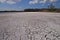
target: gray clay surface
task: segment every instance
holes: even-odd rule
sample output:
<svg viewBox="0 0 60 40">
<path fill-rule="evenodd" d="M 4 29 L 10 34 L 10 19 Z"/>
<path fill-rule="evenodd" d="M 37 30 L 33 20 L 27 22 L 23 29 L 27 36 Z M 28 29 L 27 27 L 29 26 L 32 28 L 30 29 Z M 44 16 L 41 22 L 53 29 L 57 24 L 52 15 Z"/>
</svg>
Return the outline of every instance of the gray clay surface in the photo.
<svg viewBox="0 0 60 40">
<path fill-rule="evenodd" d="M 17 13 L 4 13 L 2 14 L 1 12 L 0 17 L 0 40 L 60 40 L 60 14 L 59 13 L 55 13 L 41 12 L 20 12 L 22 13 L 19 12 Z"/>
</svg>

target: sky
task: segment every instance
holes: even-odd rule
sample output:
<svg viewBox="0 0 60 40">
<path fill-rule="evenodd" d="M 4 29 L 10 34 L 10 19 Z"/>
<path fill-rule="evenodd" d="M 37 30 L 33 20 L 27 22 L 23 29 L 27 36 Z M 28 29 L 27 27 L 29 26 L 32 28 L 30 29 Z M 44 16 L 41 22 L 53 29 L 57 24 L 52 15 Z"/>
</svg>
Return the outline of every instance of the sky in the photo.
<svg viewBox="0 0 60 40">
<path fill-rule="evenodd" d="M 48 4 L 49 6 L 52 2 L 56 8 L 60 8 L 60 0 L 0 0 L 0 11 L 9 10 L 22 10 L 30 8 L 35 8 L 33 9 L 37 8 L 39 9 L 42 8 L 48 8 Z"/>
</svg>

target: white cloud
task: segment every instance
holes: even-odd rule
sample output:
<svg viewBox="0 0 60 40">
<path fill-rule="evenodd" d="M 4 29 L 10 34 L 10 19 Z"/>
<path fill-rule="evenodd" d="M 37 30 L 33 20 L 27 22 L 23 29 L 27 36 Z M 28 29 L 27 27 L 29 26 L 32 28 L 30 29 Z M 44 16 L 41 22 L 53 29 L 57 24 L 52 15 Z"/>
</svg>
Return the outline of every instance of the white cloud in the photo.
<svg viewBox="0 0 60 40">
<path fill-rule="evenodd" d="M 46 3 L 47 0 L 41 0 L 40 3 Z"/>
<path fill-rule="evenodd" d="M 16 2 L 10 0 L 5 3 L 11 4 L 15 4 Z"/>
<path fill-rule="evenodd" d="M 1 4 L 2 3 L 14 4 L 22 0 L 0 0 Z"/>
<path fill-rule="evenodd" d="M 52 2 L 56 2 L 58 0 L 33 0 L 29 2 L 29 4 L 33 4 L 40 3 L 46 3 L 47 1 Z"/>
<path fill-rule="evenodd" d="M 38 3 L 38 0 L 32 0 L 34 1 L 30 1 L 29 4 L 34 4 Z"/>
</svg>

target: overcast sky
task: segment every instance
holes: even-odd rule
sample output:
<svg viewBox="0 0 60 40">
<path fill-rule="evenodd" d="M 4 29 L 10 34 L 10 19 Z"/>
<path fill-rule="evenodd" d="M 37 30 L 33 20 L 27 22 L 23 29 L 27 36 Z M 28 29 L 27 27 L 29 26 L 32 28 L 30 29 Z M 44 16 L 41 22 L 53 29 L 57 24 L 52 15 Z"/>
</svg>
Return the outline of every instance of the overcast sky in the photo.
<svg viewBox="0 0 60 40">
<path fill-rule="evenodd" d="M 60 0 L 0 0 L 0 10 L 22 10 L 26 8 L 39 8 L 37 9 L 42 8 L 47 8 L 49 4 L 50 5 L 51 3 L 55 3 L 54 4 L 56 8 L 60 8 Z"/>
</svg>

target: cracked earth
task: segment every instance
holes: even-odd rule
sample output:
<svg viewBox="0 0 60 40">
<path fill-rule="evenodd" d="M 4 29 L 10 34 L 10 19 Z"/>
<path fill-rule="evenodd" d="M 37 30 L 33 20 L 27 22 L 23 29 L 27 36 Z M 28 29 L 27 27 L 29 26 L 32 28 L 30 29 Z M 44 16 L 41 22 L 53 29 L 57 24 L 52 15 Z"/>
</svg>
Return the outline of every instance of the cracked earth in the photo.
<svg viewBox="0 0 60 40">
<path fill-rule="evenodd" d="M 60 14 L 59 13 L 55 13 L 41 12 L 24 12 L 18 13 L 20 12 L 16 13 L 1 13 L 0 16 L 0 40 L 60 40 Z"/>
</svg>

